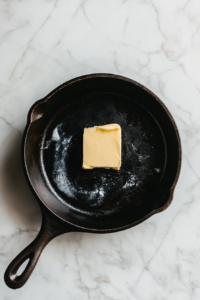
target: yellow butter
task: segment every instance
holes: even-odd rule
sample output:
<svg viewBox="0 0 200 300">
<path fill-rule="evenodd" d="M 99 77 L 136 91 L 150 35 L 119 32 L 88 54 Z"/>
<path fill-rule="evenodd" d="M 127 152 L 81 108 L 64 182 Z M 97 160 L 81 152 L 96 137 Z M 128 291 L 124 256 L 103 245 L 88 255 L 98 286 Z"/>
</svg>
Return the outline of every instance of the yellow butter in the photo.
<svg viewBox="0 0 200 300">
<path fill-rule="evenodd" d="M 90 127 L 84 129 L 83 143 L 83 166 L 82 164 L 83 169 L 104 168 L 111 168 L 119 170 L 121 163 L 121 127 L 117 124 L 109 124 L 107 125 Z"/>
</svg>

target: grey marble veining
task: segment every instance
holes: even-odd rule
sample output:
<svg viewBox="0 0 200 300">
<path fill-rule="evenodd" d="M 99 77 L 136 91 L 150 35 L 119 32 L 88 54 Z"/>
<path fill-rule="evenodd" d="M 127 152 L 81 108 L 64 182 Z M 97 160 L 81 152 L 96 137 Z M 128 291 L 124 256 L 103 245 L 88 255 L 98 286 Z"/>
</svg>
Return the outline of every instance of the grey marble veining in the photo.
<svg viewBox="0 0 200 300">
<path fill-rule="evenodd" d="M 0 2 L 0 177 L 0 300 L 7 300 L 56 300 L 94 299 L 103 300 L 200 300 L 200 106 L 200 0 L 176 0 L 172 1 L 158 0 L 103 0 L 13 1 L 5 1 Z M 176 121 L 180 132 L 183 150 L 183 160 L 181 173 L 172 204 L 166 211 L 151 218 L 134 228 L 114 234 L 100 235 L 73 233 L 62 235 L 51 242 L 44 251 L 30 279 L 22 289 L 13 291 L 4 284 L 3 275 L 8 264 L 36 235 L 40 227 L 41 219 L 39 208 L 24 179 L 20 158 L 20 144 L 28 110 L 31 105 L 62 83 L 77 76 L 96 72 L 106 72 L 124 75 L 138 81 L 146 86 L 159 96 L 169 109 Z"/>
</svg>

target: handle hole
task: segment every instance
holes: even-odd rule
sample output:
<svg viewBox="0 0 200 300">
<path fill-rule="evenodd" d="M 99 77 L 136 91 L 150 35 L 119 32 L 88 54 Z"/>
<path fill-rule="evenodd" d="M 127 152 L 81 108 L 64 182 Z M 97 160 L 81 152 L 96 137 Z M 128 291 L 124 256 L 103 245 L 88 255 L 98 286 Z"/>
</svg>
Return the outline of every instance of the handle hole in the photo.
<svg viewBox="0 0 200 300">
<path fill-rule="evenodd" d="M 22 264 L 17 271 L 17 275 L 16 273 L 17 276 L 23 275 L 22 274 L 26 268 L 30 260 L 30 258 L 27 258 Z"/>
</svg>

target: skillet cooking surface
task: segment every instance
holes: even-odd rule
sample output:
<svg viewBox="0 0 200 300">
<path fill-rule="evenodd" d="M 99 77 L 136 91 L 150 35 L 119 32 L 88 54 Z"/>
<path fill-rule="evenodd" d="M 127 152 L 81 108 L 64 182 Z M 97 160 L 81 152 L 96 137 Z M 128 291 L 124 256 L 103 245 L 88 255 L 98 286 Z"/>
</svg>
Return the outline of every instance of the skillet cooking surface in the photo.
<svg viewBox="0 0 200 300">
<path fill-rule="evenodd" d="M 68 105 L 60 108 L 55 114 L 51 122 L 46 129 L 41 148 L 41 158 L 45 177 L 51 189 L 58 199 L 74 210 L 80 211 L 82 214 L 99 216 L 108 215 L 117 215 L 119 213 L 130 211 L 133 215 L 142 207 L 151 205 L 150 198 L 158 185 L 164 172 L 166 157 L 165 141 L 159 126 L 153 116 L 143 107 L 139 105 L 131 99 L 116 94 L 108 93 L 94 93 L 76 99 Z M 111 169 L 98 169 L 86 170 L 82 169 L 83 149 L 83 128 L 92 126 L 109 124 L 111 123 L 118 123 L 122 129 L 122 162 L 121 169 L 118 171 Z"/>
<path fill-rule="evenodd" d="M 74 79 L 63 84 L 41 100 L 34 104 L 29 113 L 27 127 L 25 131 L 24 148 L 24 164 L 28 179 L 36 195 L 43 204 L 55 215 L 66 222 L 86 230 L 108 232 L 124 229 L 136 225 L 152 215 L 167 208 L 173 199 L 173 192 L 179 175 L 181 162 L 181 147 L 180 140 L 176 125 L 172 117 L 162 102 L 151 92 L 141 85 L 125 77 L 109 74 L 91 74 Z M 119 171 L 111 169 L 82 170 L 83 146 L 83 131 L 85 127 L 108 124 L 117 122 L 122 128 L 122 165 Z"/>
</svg>

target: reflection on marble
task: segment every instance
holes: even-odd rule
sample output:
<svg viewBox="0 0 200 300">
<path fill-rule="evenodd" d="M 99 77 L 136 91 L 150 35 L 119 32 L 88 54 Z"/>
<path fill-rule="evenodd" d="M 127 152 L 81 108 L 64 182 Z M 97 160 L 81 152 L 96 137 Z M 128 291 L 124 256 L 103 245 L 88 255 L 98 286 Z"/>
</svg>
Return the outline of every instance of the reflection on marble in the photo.
<svg viewBox="0 0 200 300">
<path fill-rule="evenodd" d="M 0 5 L 0 127 L 0 300 L 80 299 L 119 300 L 200 300 L 200 115 L 200 0 L 176 0 L 172 1 L 158 0 L 73 0 L 10 1 L 4 0 Z M 8 289 L 3 280 L 3 274 L 8 264 L 36 235 L 40 225 L 41 219 L 38 205 L 28 188 L 23 175 L 20 158 L 20 144 L 28 110 L 34 102 L 65 81 L 77 76 L 95 72 L 106 72 L 120 74 L 136 80 L 145 85 L 158 95 L 169 108 L 177 123 L 181 137 L 183 149 L 183 159 L 182 170 L 172 204 L 166 211 L 153 217 L 136 227 L 119 233 L 104 235 L 72 233 L 58 237 L 48 245 L 30 279 L 23 288 L 15 291 Z"/>
</svg>

